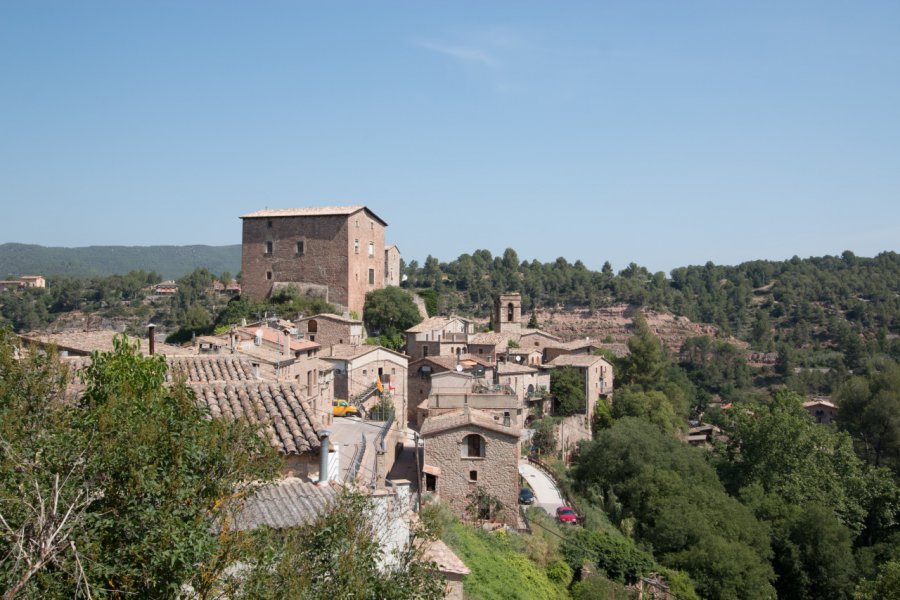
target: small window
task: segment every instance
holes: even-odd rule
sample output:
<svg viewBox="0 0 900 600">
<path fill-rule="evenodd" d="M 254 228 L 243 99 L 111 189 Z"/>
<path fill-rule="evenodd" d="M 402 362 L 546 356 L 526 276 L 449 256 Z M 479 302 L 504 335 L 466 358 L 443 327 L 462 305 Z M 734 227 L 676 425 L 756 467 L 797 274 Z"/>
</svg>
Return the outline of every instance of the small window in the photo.
<svg viewBox="0 0 900 600">
<path fill-rule="evenodd" d="M 484 440 L 479 434 L 469 434 L 464 438 L 463 451 L 463 457 L 470 458 L 482 458 L 485 456 L 484 447 Z"/>
<path fill-rule="evenodd" d="M 374 230 L 374 221 L 370 221 L 370 229 Z"/>
<path fill-rule="evenodd" d="M 429 350 L 428 346 L 423 346 L 422 350 L 423 354 L 422 353 L 423 357 L 427 357 L 429 354 Z"/>
<path fill-rule="evenodd" d="M 317 321 L 314 319 L 310 319 L 307 326 L 308 333 L 317 333 Z"/>
<path fill-rule="evenodd" d="M 436 488 L 437 478 L 434 474 L 425 473 L 425 486 L 427 492 L 436 492 Z"/>
<path fill-rule="evenodd" d="M 369 285 L 374 285 L 375 283 L 375 270 L 371 267 L 368 271 L 368 281 Z"/>
<path fill-rule="evenodd" d="M 477 482 L 478 478 L 478 474 L 476 470 L 471 470 L 469 473 L 469 480 L 472 482 Z"/>
<path fill-rule="evenodd" d="M 374 242 L 369 241 L 368 246 L 368 255 L 370 258 L 375 256 L 375 247 Z"/>
<path fill-rule="evenodd" d="M 267 241 L 266 244 L 266 251 L 265 251 L 267 255 L 271 255 L 273 252 L 273 242 L 271 241 Z"/>
<path fill-rule="evenodd" d="M 354 251 L 357 255 L 359 252 L 360 245 L 358 239 L 355 239 L 354 242 Z"/>
<path fill-rule="evenodd" d="M 309 334 L 309 339 L 311 342 L 315 342 L 315 335 L 311 334 L 310 336 Z"/>
<path fill-rule="evenodd" d="M 303 241 L 298 241 L 296 244 L 296 251 L 297 255 L 303 255 L 305 252 L 305 242 Z"/>
<path fill-rule="evenodd" d="M 272 220 L 267 220 L 267 228 L 272 228 L 273 224 Z"/>
<path fill-rule="evenodd" d="M 272 280 L 273 276 L 271 271 L 267 271 L 266 274 L 266 280 Z"/>
</svg>

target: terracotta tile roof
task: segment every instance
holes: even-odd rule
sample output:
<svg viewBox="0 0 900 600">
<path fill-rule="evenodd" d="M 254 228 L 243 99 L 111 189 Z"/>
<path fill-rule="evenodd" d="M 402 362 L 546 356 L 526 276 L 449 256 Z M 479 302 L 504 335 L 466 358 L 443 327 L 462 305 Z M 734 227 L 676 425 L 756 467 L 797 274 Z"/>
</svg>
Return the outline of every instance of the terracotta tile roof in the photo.
<svg viewBox="0 0 900 600">
<path fill-rule="evenodd" d="M 535 335 L 539 335 L 550 339 L 556 341 L 562 341 L 559 337 L 539 329 L 534 329 L 522 328 L 520 331 L 520 338 Z"/>
<path fill-rule="evenodd" d="M 555 366 L 571 366 L 583 368 L 591 367 L 598 362 L 603 362 L 609 365 L 608 361 L 602 357 L 597 355 L 574 354 L 568 354 L 559 356 L 553 359 L 549 364 Z"/>
<path fill-rule="evenodd" d="M 441 540 L 435 540 L 428 543 L 424 549 L 423 554 L 423 558 L 427 561 L 433 562 L 437 565 L 439 572 L 462 575 L 466 575 L 470 573 L 469 569 L 455 553 Z"/>
<path fill-rule="evenodd" d="M 447 430 L 469 426 L 475 426 L 516 437 L 520 436 L 520 429 L 511 426 L 507 427 L 485 412 L 475 409 L 466 408 L 462 410 L 426 418 L 423 423 L 420 433 L 423 437 L 432 435 Z"/>
<path fill-rule="evenodd" d="M 278 482 L 263 484 L 246 501 L 242 508 L 235 517 L 234 528 L 238 530 L 250 530 L 264 525 L 277 529 L 286 529 L 311 523 L 332 505 L 338 494 L 337 490 L 330 486 L 319 486 L 311 482 L 295 478 L 289 478 Z"/>
<path fill-rule="evenodd" d="M 571 341 L 557 344 L 552 347 L 571 350 L 575 350 L 585 348 L 600 348 L 600 346 L 597 342 L 581 339 L 577 339 Z"/>
<path fill-rule="evenodd" d="M 512 362 L 508 363 L 504 362 L 499 362 L 497 366 L 497 373 L 500 375 L 525 374 L 536 373 L 537 369 L 531 367 L 526 365 L 517 364 Z"/>
<path fill-rule="evenodd" d="M 411 371 L 414 365 L 419 365 L 423 363 L 429 363 L 447 370 L 454 370 L 457 364 L 457 358 L 454 356 L 432 356 L 428 357 L 423 357 L 410 362 Z"/>
<path fill-rule="evenodd" d="M 282 331 L 269 327 L 265 327 L 261 326 L 256 328 L 251 327 L 239 328 L 238 331 L 246 337 L 254 338 L 257 331 L 261 331 L 263 340 L 273 345 L 278 345 L 282 347 L 284 343 L 284 335 Z M 320 348 L 320 344 L 303 339 L 290 338 L 290 349 L 293 351 L 301 351 Z"/>
<path fill-rule="evenodd" d="M 352 215 L 360 211 L 365 210 L 373 217 L 386 226 L 388 224 L 364 205 L 349 205 L 345 206 L 310 207 L 300 208 L 265 209 L 242 215 L 240 219 L 258 218 L 297 217 L 330 216 L 347 216 Z"/>
<path fill-rule="evenodd" d="M 321 427 L 320 419 L 298 385 L 287 382 L 245 382 L 222 384 L 197 384 L 191 386 L 199 402 L 208 407 L 212 418 L 245 418 L 250 424 L 259 426 L 261 435 L 278 451 L 286 455 L 296 455 L 318 450 L 320 446 L 318 431 Z"/>
<path fill-rule="evenodd" d="M 489 345 L 502 345 L 505 347 L 508 342 L 508 336 L 504 334 L 493 332 L 482 332 L 484 333 L 479 333 L 472 336 L 469 341 L 470 344 Z"/>
<path fill-rule="evenodd" d="M 351 360 L 380 349 L 394 355 L 399 359 L 410 359 L 407 355 L 401 353 L 378 345 L 366 345 L 334 344 L 324 351 L 327 354 L 319 357 L 326 360 L 328 359 Z"/>
<path fill-rule="evenodd" d="M 318 320 L 325 319 L 351 324 L 357 325 L 357 324 L 361 325 L 363 321 L 339 315 L 327 313 L 322 313 L 302 318 L 295 321 L 298 323 L 314 319 Z"/>
<path fill-rule="evenodd" d="M 406 333 L 422 333 L 441 330 L 454 320 L 459 320 L 469 324 L 470 320 L 456 316 L 437 316 L 425 319 L 420 323 L 406 330 Z"/>
<path fill-rule="evenodd" d="M 838 408 L 830 399 L 826 398 L 814 398 L 814 399 L 807 401 L 803 403 L 804 408 L 809 408 L 815 406 L 823 406 L 829 408 Z"/>
<path fill-rule="evenodd" d="M 171 381 L 182 373 L 188 383 L 234 382 L 251 381 L 255 380 L 251 363 L 246 358 L 229 355 L 206 355 L 193 357 L 173 357 L 168 359 L 169 368 L 166 380 Z"/>
<path fill-rule="evenodd" d="M 122 333 L 112 330 L 97 330 L 97 331 L 57 333 L 39 333 L 35 332 L 19 335 L 23 341 L 36 343 L 40 345 L 54 345 L 61 351 L 80 354 L 89 354 L 94 351 L 110 352 L 114 350 L 113 338 Z M 157 354 L 172 355 L 190 355 L 197 354 L 193 348 L 185 348 L 157 342 L 154 349 Z M 141 352 L 145 355 L 149 354 L 149 339 L 129 336 L 128 341 L 132 343 L 139 342 Z"/>
<path fill-rule="evenodd" d="M 190 384 L 197 383 L 234 382 L 255 381 L 251 363 L 245 358 L 232 355 L 196 355 L 198 356 L 167 357 L 168 369 L 166 375 L 166 382 L 171 383 L 177 379 L 178 375 L 184 374 L 186 383 Z M 73 358 L 63 358 L 63 363 L 69 366 L 69 375 L 72 381 L 76 386 L 82 384 L 78 372 L 91 364 L 91 357 L 75 357 Z"/>
</svg>

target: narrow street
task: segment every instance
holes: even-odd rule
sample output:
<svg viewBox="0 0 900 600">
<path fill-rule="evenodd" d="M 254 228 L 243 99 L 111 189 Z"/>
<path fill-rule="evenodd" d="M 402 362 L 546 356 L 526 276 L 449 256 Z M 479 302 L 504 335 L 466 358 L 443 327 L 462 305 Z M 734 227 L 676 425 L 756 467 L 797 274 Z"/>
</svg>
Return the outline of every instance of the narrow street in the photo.
<svg viewBox="0 0 900 600">
<path fill-rule="evenodd" d="M 549 476 L 539 469 L 526 461 L 521 461 L 518 468 L 520 474 L 528 483 L 532 489 L 536 497 L 535 506 L 539 506 L 545 510 L 549 515 L 556 515 L 556 509 L 564 504 L 562 497 L 554 482 Z"/>
</svg>

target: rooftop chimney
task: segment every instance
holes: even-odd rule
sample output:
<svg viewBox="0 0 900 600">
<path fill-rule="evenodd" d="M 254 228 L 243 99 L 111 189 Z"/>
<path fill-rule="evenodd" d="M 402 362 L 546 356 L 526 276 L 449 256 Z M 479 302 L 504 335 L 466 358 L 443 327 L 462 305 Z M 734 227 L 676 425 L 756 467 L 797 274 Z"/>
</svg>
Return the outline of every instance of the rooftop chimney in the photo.
<svg viewBox="0 0 900 600">
<path fill-rule="evenodd" d="M 328 429 L 324 429 L 319 432 L 321 442 L 320 451 L 320 459 L 319 478 L 318 485 L 323 486 L 329 482 L 328 469 L 329 437 L 332 432 Z"/>
<path fill-rule="evenodd" d="M 155 352 L 155 324 L 151 323 L 147 325 L 148 329 L 149 349 L 149 354 L 152 356 Z"/>
</svg>

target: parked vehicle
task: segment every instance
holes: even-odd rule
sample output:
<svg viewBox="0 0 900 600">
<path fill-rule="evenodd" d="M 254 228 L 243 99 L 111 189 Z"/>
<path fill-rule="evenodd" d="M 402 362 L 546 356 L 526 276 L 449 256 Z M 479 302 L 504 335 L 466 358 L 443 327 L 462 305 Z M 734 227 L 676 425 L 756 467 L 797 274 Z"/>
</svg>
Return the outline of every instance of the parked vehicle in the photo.
<svg viewBox="0 0 900 600">
<path fill-rule="evenodd" d="M 530 505 L 535 502 L 535 496 L 532 490 L 528 488 L 522 488 L 519 493 L 519 504 Z"/>
<path fill-rule="evenodd" d="M 559 506 L 556 512 L 558 521 L 561 523 L 570 524 L 577 524 L 578 518 L 576 513 L 571 507 L 567 506 Z"/>
<path fill-rule="evenodd" d="M 359 411 L 355 406 L 351 405 L 345 400 L 333 400 L 333 416 L 359 416 Z"/>
</svg>

